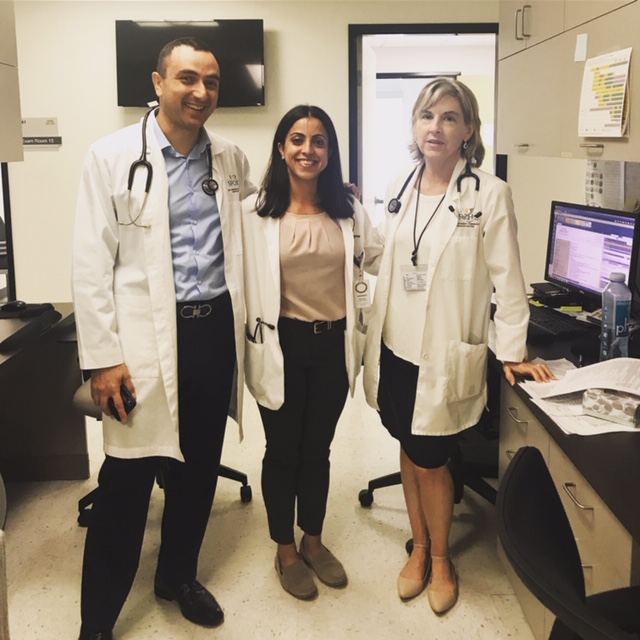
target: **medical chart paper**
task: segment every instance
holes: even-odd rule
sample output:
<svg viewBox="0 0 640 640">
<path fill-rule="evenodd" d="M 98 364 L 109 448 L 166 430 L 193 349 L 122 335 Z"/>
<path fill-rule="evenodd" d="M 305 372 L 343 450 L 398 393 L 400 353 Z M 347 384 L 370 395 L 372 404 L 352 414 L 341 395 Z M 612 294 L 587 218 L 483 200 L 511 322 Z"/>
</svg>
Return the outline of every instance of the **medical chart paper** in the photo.
<svg viewBox="0 0 640 640">
<path fill-rule="evenodd" d="M 628 48 L 589 59 L 585 63 L 580 101 L 578 135 L 585 137 L 621 137 L 627 135 L 628 111 L 628 85 L 630 60 L 632 48 Z"/>
<path fill-rule="evenodd" d="M 592 416 L 584 415 L 582 409 L 582 393 L 588 388 L 604 388 L 627 392 L 640 396 L 640 359 L 630 358 L 616 358 L 581 368 L 571 368 L 571 364 L 566 360 L 546 362 L 559 380 L 543 383 L 531 381 L 520 383 L 531 397 L 532 401 L 551 417 L 564 432 L 569 434 L 590 435 L 622 431 L 628 431 L 640 433 L 640 429 L 623 425 Z"/>
</svg>

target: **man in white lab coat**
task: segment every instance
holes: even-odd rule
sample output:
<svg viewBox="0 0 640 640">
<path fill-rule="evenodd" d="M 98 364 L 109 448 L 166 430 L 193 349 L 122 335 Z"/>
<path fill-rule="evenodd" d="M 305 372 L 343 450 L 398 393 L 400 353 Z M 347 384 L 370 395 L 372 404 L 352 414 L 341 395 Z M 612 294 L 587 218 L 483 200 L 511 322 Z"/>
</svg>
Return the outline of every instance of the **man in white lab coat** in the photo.
<svg viewBox="0 0 640 640">
<path fill-rule="evenodd" d="M 151 492 L 157 472 L 162 474 L 165 497 L 161 543 L 154 585 L 157 597 L 177 601 L 184 616 L 196 624 L 215 627 L 223 622 L 223 613 L 212 594 L 196 580 L 198 558 L 214 495 L 229 404 L 237 406 L 239 424 L 243 389 L 244 317 L 240 200 L 256 190 L 249 180 L 248 160 L 238 147 L 203 127 L 217 105 L 220 71 L 216 59 L 205 45 L 187 37 L 165 45 L 152 78 L 160 106 L 142 121 L 95 143 L 87 156 L 80 185 L 74 243 L 72 283 L 81 367 L 92 372 L 91 386 L 93 401 L 102 408 L 105 455 L 85 544 L 82 584 L 80 640 L 113 639 L 113 628 L 134 580 L 139 560 Z M 138 405 L 127 415 L 121 396 L 122 384 L 135 396 Z"/>
</svg>

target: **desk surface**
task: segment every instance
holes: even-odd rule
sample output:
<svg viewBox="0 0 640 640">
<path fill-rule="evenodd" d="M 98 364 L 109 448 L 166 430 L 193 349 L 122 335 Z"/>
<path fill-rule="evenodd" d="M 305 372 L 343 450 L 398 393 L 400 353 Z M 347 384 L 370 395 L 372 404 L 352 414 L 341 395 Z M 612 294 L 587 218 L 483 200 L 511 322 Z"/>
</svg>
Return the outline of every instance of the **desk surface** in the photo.
<svg viewBox="0 0 640 640">
<path fill-rule="evenodd" d="M 0 354 L 0 470 L 5 482 L 40 480 L 67 480 L 89 477 L 89 468 L 84 417 L 74 409 L 72 402 L 73 395 L 82 382 L 78 359 L 72 303 L 54 304 L 63 318 L 50 329 L 20 349 L 10 353 Z M 1 319 L 0 324 L 0 339 L 15 332 L 27 320 Z"/>
<path fill-rule="evenodd" d="M 518 384 L 515 390 L 518 395 L 528 406 L 550 435 L 628 531 L 636 542 L 640 543 L 640 433 L 621 432 L 589 436 L 569 435 L 564 433 L 553 420 L 534 403 L 529 401 L 529 396 Z M 539 356 L 549 360 L 565 357 L 575 362 L 576 356 L 571 351 L 571 342 L 566 340 L 540 344 L 529 345 L 529 355 L 531 359 Z"/>
</svg>

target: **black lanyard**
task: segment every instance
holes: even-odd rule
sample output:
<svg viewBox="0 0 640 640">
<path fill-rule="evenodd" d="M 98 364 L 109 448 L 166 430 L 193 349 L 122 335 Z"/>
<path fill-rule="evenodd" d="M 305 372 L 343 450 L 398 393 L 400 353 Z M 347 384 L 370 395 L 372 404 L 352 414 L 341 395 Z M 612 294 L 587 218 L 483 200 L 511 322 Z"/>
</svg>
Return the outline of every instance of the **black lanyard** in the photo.
<svg viewBox="0 0 640 640">
<path fill-rule="evenodd" d="M 411 261 L 414 267 L 417 266 L 417 261 L 419 246 L 422 239 L 423 235 L 437 212 L 445 197 L 447 192 L 441 198 L 427 222 L 421 232 L 416 242 L 417 219 L 421 186 L 425 165 L 423 164 L 420 171 L 418 181 L 418 186 L 415 209 L 413 236 L 414 249 L 411 255 Z"/>
</svg>

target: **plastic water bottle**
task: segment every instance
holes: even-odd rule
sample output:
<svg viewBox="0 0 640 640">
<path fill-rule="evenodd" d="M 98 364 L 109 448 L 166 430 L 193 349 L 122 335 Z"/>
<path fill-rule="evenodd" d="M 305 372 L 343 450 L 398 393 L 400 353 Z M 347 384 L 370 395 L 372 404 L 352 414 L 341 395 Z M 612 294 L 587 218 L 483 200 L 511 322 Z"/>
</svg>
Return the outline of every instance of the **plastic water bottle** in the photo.
<svg viewBox="0 0 640 640">
<path fill-rule="evenodd" d="M 602 293 L 602 322 L 600 356 L 601 361 L 617 357 L 628 357 L 629 324 L 632 295 L 625 283 L 625 277 L 623 273 L 613 272 L 610 276 L 610 281 Z"/>
</svg>

